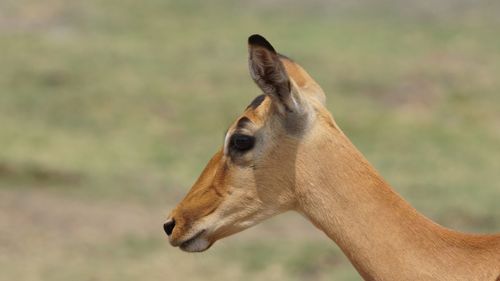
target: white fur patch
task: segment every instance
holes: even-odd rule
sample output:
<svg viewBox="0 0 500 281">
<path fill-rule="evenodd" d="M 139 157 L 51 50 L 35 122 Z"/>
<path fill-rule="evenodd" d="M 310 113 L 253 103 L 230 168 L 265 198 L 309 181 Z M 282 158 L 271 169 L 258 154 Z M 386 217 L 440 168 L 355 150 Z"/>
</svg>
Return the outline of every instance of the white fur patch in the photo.
<svg viewBox="0 0 500 281">
<path fill-rule="evenodd" d="M 224 155 L 227 155 L 228 153 L 228 147 L 231 134 L 231 133 L 232 132 L 228 131 L 225 137 L 224 142 Z"/>
<path fill-rule="evenodd" d="M 204 238 L 202 238 L 200 237 L 191 242 L 187 245 L 185 247 L 181 247 L 181 249 L 187 252 L 200 252 L 206 250 L 210 245 L 210 243 Z"/>
</svg>

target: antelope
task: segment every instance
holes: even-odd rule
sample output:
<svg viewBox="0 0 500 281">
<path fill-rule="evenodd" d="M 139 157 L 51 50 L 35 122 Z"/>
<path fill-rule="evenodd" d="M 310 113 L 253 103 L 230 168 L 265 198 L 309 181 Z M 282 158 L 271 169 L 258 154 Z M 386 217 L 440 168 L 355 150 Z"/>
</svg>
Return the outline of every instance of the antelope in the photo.
<svg viewBox="0 0 500 281">
<path fill-rule="evenodd" d="M 364 280 L 463 280 L 500 281 L 500 234 L 483 235 L 462 233 L 442 227 L 418 212 L 392 189 L 343 133 L 325 106 L 325 95 L 322 89 L 301 66 L 291 59 L 277 53 L 271 44 L 261 35 L 251 35 L 248 40 L 250 75 L 263 94 L 254 99 L 239 118 L 229 127 L 222 146 L 210 160 L 189 192 L 170 214 L 163 227 L 171 245 L 188 252 L 201 252 L 211 247 L 216 241 L 251 227 L 268 218 L 287 211 L 296 211 L 304 216 L 339 246 Z"/>
</svg>

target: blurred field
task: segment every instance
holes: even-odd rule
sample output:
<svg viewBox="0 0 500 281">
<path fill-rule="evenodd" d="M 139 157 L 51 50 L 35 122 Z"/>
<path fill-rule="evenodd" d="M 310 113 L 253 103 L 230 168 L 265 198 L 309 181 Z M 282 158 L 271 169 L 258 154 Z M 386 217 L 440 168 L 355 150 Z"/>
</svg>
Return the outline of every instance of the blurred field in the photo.
<svg viewBox="0 0 500 281">
<path fill-rule="evenodd" d="M 500 232 L 500 16 L 500 1 L 435 0 L 409 2 L 386 0 L 328 1 L 219 1 L 111 0 L 64 1 L 6 0 L 0 1 L 0 211 L 0 280 L 73 280 L 361 280 L 337 247 L 297 214 L 288 214 L 218 243 L 205 254 L 186 254 L 168 245 L 161 226 L 169 209 L 183 196 L 213 152 L 221 145 L 224 130 L 258 92 L 247 73 L 246 37 L 258 32 L 268 37 L 279 50 L 302 64 L 326 90 L 330 109 L 345 132 L 390 183 L 418 209 L 443 225 L 465 231 Z"/>
</svg>

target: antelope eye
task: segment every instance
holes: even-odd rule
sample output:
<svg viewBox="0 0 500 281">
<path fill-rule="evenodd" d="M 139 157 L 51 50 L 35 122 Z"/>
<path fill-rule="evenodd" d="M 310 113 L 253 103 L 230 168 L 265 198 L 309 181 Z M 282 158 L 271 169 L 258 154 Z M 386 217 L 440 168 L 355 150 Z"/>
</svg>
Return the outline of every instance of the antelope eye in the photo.
<svg viewBox="0 0 500 281">
<path fill-rule="evenodd" d="M 230 142 L 230 147 L 238 151 L 242 152 L 250 150 L 254 146 L 255 142 L 255 138 L 252 136 L 245 135 L 241 134 L 235 134 L 231 137 Z"/>
</svg>

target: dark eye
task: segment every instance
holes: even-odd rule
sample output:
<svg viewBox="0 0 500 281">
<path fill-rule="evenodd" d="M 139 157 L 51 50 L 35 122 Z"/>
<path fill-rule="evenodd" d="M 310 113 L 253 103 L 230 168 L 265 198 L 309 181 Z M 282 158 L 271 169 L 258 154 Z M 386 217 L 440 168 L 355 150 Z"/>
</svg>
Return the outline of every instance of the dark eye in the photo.
<svg viewBox="0 0 500 281">
<path fill-rule="evenodd" d="M 243 152 L 249 150 L 254 147 L 255 142 L 255 138 L 251 136 L 240 134 L 235 134 L 231 137 L 230 142 L 230 147 L 238 151 Z"/>
</svg>

